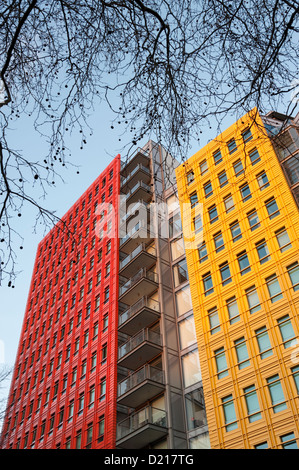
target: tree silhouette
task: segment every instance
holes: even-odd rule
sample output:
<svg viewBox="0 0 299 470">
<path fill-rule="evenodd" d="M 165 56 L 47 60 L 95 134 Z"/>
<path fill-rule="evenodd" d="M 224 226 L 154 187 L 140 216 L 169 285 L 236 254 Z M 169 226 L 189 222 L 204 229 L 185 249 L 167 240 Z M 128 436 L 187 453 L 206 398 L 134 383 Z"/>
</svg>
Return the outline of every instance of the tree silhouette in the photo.
<svg viewBox="0 0 299 470">
<path fill-rule="evenodd" d="M 12 284 L 15 276 L 16 245 L 18 234 L 16 223 L 25 203 L 36 208 L 36 222 L 41 221 L 47 226 L 56 220 L 54 213 L 45 209 L 34 195 L 32 188 L 38 189 L 43 197 L 60 176 L 61 166 L 72 160 L 67 147 L 68 136 L 77 131 L 81 137 L 81 148 L 85 144 L 90 133 L 89 116 L 104 99 L 116 116 L 112 127 L 125 129 L 126 143 L 125 150 L 128 154 L 145 136 L 161 142 L 172 155 L 184 160 L 192 140 L 200 142 L 201 134 L 212 125 L 218 130 L 224 117 L 229 113 L 235 114 L 237 118 L 255 106 L 262 111 L 285 105 L 284 112 L 288 115 L 296 104 L 294 100 L 286 104 L 286 99 L 297 86 L 298 52 L 297 42 L 299 2 L 292 0 L 180 0 L 147 0 L 2 0 L 0 7 L 0 115 L 1 123 L 0 146 L 0 216 L 1 222 L 0 251 L 2 276 L 7 276 Z M 36 161 L 15 148 L 8 131 L 11 124 L 16 122 L 21 116 L 33 119 L 33 128 L 45 138 L 46 157 Z"/>
</svg>

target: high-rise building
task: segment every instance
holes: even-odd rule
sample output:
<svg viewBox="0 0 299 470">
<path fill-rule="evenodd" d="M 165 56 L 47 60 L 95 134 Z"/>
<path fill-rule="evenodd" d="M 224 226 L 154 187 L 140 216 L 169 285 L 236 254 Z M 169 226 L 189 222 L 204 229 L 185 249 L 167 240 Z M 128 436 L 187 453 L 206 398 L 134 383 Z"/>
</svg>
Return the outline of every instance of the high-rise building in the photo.
<svg viewBox="0 0 299 470">
<path fill-rule="evenodd" d="M 43 240 L 38 248 L 25 315 L 2 435 L 2 448 L 88 448 L 111 449 L 162 448 L 179 449 L 209 447 L 209 443 L 195 330 L 181 229 L 179 207 L 176 202 L 174 170 L 178 163 L 160 146 L 150 141 L 143 149 L 139 149 L 123 163 L 118 155 Z"/>
<path fill-rule="evenodd" d="M 299 239 L 298 191 L 299 185 L 299 143 L 298 120 L 275 113 L 262 116 L 255 108 L 181 165 L 176 170 L 178 194 L 180 200 L 187 262 L 196 330 L 211 448 L 299 448 L 299 443 L 299 314 Z M 191 236 L 187 236 L 190 220 L 192 224 Z"/>
</svg>

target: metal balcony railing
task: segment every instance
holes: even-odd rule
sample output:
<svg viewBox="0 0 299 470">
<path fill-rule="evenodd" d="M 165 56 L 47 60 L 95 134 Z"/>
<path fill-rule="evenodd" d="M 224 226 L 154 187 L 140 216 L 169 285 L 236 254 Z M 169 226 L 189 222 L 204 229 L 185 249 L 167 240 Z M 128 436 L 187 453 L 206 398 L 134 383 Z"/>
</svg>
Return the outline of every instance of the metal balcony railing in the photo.
<svg viewBox="0 0 299 470">
<path fill-rule="evenodd" d="M 148 424 L 159 426 L 165 428 L 167 427 L 167 415 L 166 411 L 149 406 L 148 406 L 136 412 L 135 412 L 124 420 L 117 424 L 117 439 L 121 439 L 125 437 L 131 433 L 140 429 Z"/>
<path fill-rule="evenodd" d="M 144 307 L 145 307 L 149 308 L 157 312 L 160 312 L 160 303 L 157 301 L 153 299 L 146 297 L 142 297 L 141 299 L 137 301 L 134 305 L 130 306 L 129 308 L 119 315 L 119 326 L 120 326 L 124 323 L 130 318 L 135 315 L 135 313 L 142 309 Z"/>
<path fill-rule="evenodd" d="M 131 352 L 135 349 L 140 345 L 146 341 L 150 342 L 158 346 L 162 346 L 162 338 L 160 334 L 152 330 L 145 328 L 132 337 L 125 343 L 118 348 L 118 358 L 120 359 Z"/>
<path fill-rule="evenodd" d="M 120 220 L 120 224 L 122 224 L 132 215 L 137 211 L 139 207 L 145 207 L 147 210 L 150 206 L 150 203 L 146 202 L 141 199 L 135 203 L 134 203 L 131 205 L 129 205 L 127 212 L 122 216 Z"/>
<path fill-rule="evenodd" d="M 143 231 L 139 233 L 145 236 L 145 231 L 146 233 L 146 235 L 150 236 L 150 230 L 151 230 L 149 225 L 146 225 L 142 222 L 138 222 L 124 237 L 120 238 L 120 248 L 128 239 L 133 238 L 138 238 L 138 236 L 133 236 L 136 235 L 139 231 Z M 143 236 L 142 238 L 148 238 Z"/>
<path fill-rule="evenodd" d="M 133 259 L 140 253 L 144 251 L 145 252 L 150 254 L 154 256 L 156 256 L 156 250 L 154 246 L 150 245 L 146 245 L 145 243 L 141 243 L 137 248 L 133 250 L 130 254 L 121 261 L 120 262 L 119 268 L 120 270 L 124 267 Z"/>
<path fill-rule="evenodd" d="M 164 386 L 164 374 L 162 370 L 147 364 L 140 369 L 133 373 L 123 380 L 118 384 L 118 397 L 119 397 L 131 390 L 143 382 L 148 379 L 156 382 Z"/>
<path fill-rule="evenodd" d="M 142 170 L 150 176 L 150 169 L 142 164 L 143 163 L 139 163 L 126 177 L 122 179 L 121 184 L 121 186 L 123 186 L 130 180 L 132 176 L 138 172 L 140 170 Z"/>
<path fill-rule="evenodd" d="M 158 283 L 158 274 L 152 271 L 147 271 L 145 268 L 141 268 L 138 272 L 123 285 L 119 287 L 119 296 L 121 296 L 122 295 L 141 279 L 144 278 L 154 282 Z"/>
<path fill-rule="evenodd" d="M 143 148 L 138 148 L 126 161 L 122 162 L 121 163 L 121 169 L 125 168 L 133 159 L 137 154 L 141 154 L 147 158 L 149 158 L 149 151 L 147 150 L 141 149 Z"/>
</svg>

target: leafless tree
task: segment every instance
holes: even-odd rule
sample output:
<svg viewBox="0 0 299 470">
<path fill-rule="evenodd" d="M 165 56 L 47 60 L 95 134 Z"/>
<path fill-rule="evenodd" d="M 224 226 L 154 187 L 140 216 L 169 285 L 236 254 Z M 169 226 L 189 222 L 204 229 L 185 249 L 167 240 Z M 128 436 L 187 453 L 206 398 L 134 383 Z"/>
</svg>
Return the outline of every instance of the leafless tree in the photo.
<svg viewBox="0 0 299 470">
<path fill-rule="evenodd" d="M 5 415 L 7 399 L 6 394 L 1 394 L 2 390 L 6 387 L 11 377 L 12 371 L 12 369 L 6 366 L 0 366 L 0 426 L 5 416 Z"/>
<path fill-rule="evenodd" d="M 1 219 L 0 252 L 2 273 L 13 283 L 15 272 L 15 246 L 18 234 L 15 223 L 21 215 L 24 204 L 31 204 L 37 210 L 37 219 L 52 224 L 54 215 L 43 207 L 35 196 L 37 190 L 45 197 L 49 185 L 53 185 L 62 172 L 60 166 L 72 161 L 67 145 L 70 134 L 79 133 L 83 148 L 91 131 L 88 124 L 90 115 L 104 99 L 115 113 L 113 126 L 119 138 L 120 129 L 125 129 L 126 147 L 127 153 L 146 136 L 159 141 L 177 158 L 186 157 L 191 141 L 199 141 L 207 126 L 217 128 L 228 113 L 233 113 L 237 118 L 256 105 L 262 111 L 285 106 L 285 113 L 292 112 L 286 103 L 290 94 L 298 85 L 298 20 L 299 2 L 294 0 L 180 0 L 2 0 L 0 7 L 0 115 L 1 123 L 0 146 L 0 181 Z M 18 121 L 21 115 L 33 119 L 33 128 L 45 138 L 45 155 L 35 162 L 16 147 L 17 135 L 9 131 L 10 125 Z"/>
</svg>

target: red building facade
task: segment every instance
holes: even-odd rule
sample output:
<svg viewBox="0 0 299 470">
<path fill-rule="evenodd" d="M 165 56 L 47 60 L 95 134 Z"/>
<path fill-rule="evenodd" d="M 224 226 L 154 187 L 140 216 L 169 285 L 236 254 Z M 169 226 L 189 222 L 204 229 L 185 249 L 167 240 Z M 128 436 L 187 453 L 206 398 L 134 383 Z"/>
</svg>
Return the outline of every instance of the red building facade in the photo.
<svg viewBox="0 0 299 470">
<path fill-rule="evenodd" d="M 118 210 L 120 187 L 120 156 L 118 155 L 41 242 L 38 247 L 11 388 L 2 436 L 1 448 L 114 448 L 116 432 L 117 364 L 118 274 L 119 266 L 119 248 L 118 237 L 110 234 L 111 230 L 118 231 Z"/>
</svg>

